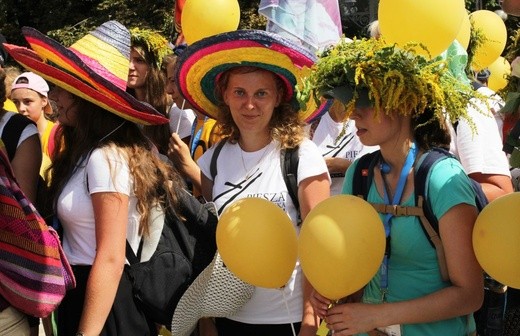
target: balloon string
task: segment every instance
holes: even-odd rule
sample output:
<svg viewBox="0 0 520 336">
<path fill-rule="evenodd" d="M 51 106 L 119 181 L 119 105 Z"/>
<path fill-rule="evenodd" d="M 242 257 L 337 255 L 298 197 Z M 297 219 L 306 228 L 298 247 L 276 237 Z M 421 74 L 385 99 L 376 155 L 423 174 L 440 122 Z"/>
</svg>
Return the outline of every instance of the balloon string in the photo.
<svg viewBox="0 0 520 336">
<path fill-rule="evenodd" d="M 289 317 L 290 319 L 290 311 L 285 294 L 284 288 L 285 286 L 279 289 L 282 291 L 283 299 Z M 293 335 L 294 336 L 296 336 L 296 334 L 294 326 L 292 322 L 290 323 Z"/>
</svg>

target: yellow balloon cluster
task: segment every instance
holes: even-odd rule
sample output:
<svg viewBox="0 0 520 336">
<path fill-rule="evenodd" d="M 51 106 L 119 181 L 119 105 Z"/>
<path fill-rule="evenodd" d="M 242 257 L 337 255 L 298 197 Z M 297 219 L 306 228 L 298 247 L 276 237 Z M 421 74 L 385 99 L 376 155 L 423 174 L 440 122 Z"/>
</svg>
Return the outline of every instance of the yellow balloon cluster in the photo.
<svg viewBox="0 0 520 336">
<path fill-rule="evenodd" d="M 237 201 L 226 208 L 220 217 L 216 232 L 217 247 L 223 261 L 230 270 L 238 277 L 246 282 L 259 287 L 272 288 L 279 288 L 285 285 L 293 272 L 297 259 L 297 238 L 296 231 L 290 219 L 284 211 L 275 204 L 267 200 L 259 198 L 245 198 Z"/>
<path fill-rule="evenodd" d="M 389 0 L 379 0 L 378 16 L 380 27 L 382 37 L 388 42 L 397 44 L 402 46 L 409 42 L 419 42 L 426 46 L 432 57 L 436 57 L 449 47 L 459 32 L 463 22 L 463 18 L 466 13 L 464 0 Z"/>
<path fill-rule="evenodd" d="M 203 38 L 222 33 L 236 30 L 238 26 L 240 18 L 240 8 L 237 0 L 213 0 L 209 1 L 203 0 L 187 0 L 182 11 L 181 22 L 182 31 L 187 43 L 191 44 Z"/>
<path fill-rule="evenodd" d="M 381 264 L 384 255 L 385 245 L 385 236 L 384 227 L 378 214 L 369 203 L 358 197 L 350 195 L 337 195 L 320 202 L 305 218 L 299 237 L 298 250 L 302 269 L 308 280 L 321 295 L 334 300 L 347 296 L 357 291 L 367 284 L 376 273 Z"/>
<path fill-rule="evenodd" d="M 295 267 L 298 254 L 303 271 L 316 290 L 323 295 L 332 299 L 338 299 L 353 293 L 361 288 L 374 276 L 382 261 L 385 245 L 385 235 L 382 223 L 377 213 L 370 204 L 358 197 L 347 195 L 338 195 L 324 200 L 309 213 L 302 225 L 299 241 L 292 223 L 287 215 L 275 204 L 261 198 L 247 198 L 236 201 L 223 212 L 219 220 L 216 235 L 218 250 L 226 266 L 240 279 L 255 286 L 275 289 L 286 285 Z"/>
<path fill-rule="evenodd" d="M 518 215 L 517 210 L 520 203 L 520 192 L 516 192 L 501 197 L 493 201 L 484 208 L 479 215 L 476 221 L 473 232 L 473 246 L 477 259 L 485 272 L 498 281 L 508 286 L 520 289 L 520 246 L 519 242 L 520 232 L 520 218 Z"/>
</svg>

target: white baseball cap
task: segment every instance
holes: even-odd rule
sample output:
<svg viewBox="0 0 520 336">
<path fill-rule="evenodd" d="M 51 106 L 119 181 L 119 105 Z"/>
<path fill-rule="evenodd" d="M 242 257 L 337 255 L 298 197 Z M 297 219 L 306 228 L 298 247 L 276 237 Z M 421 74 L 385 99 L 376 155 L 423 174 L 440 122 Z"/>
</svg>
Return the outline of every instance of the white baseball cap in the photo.
<svg viewBox="0 0 520 336">
<path fill-rule="evenodd" d="M 13 82 L 12 86 L 12 90 L 21 88 L 25 88 L 30 89 L 48 98 L 49 87 L 46 81 L 40 76 L 34 73 L 30 72 L 24 72 L 16 78 Z"/>
</svg>

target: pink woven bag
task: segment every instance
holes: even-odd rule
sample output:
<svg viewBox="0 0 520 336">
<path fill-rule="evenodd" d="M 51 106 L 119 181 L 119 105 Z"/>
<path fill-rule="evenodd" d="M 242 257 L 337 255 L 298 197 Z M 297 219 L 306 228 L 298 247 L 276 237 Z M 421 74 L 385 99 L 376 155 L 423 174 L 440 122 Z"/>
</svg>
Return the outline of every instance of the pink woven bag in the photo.
<svg viewBox="0 0 520 336">
<path fill-rule="evenodd" d="M 47 225 L 35 208 L 20 189 L 14 177 L 8 160 L 3 150 L 3 144 L 0 140 L 0 296 L 11 305 L 21 311 L 32 316 L 45 317 L 55 310 L 63 298 L 67 290 L 75 287 L 75 281 L 73 273 L 62 249 L 59 238 L 55 230 Z"/>
</svg>

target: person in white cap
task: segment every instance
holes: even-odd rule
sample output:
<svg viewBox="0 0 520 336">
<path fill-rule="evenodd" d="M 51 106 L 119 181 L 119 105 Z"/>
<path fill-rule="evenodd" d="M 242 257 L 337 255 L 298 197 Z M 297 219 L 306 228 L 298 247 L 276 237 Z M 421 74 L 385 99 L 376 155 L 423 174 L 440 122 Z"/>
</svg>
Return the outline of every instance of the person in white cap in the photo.
<svg viewBox="0 0 520 336">
<path fill-rule="evenodd" d="M 24 72 L 16 78 L 13 82 L 11 90 L 11 98 L 19 113 L 27 117 L 35 123 L 38 129 L 42 146 L 43 162 L 40 172 L 41 174 L 50 164 L 50 151 L 48 147 L 49 139 L 54 123 L 45 117 L 52 113 L 52 108 L 48 97 L 49 87 L 46 81 L 40 76 L 31 72 Z"/>
</svg>

